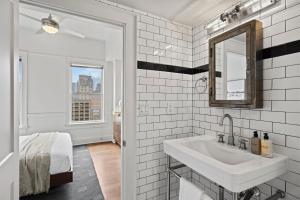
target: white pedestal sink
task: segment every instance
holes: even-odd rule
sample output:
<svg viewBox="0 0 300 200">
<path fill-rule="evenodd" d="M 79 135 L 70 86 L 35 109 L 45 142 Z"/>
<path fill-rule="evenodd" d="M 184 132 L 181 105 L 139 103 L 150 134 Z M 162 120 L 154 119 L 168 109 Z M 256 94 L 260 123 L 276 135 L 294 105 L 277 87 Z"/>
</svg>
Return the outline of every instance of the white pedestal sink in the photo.
<svg viewBox="0 0 300 200">
<path fill-rule="evenodd" d="M 205 135 L 179 139 L 165 140 L 164 143 L 164 149 L 165 153 L 199 173 L 214 182 L 235 193 L 241 192 L 266 182 L 281 175 L 287 171 L 287 161 L 288 157 L 274 153 L 272 158 L 267 158 L 249 153 L 250 152 L 233 147 L 226 144 L 221 144 L 217 142 L 215 137 Z"/>
</svg>

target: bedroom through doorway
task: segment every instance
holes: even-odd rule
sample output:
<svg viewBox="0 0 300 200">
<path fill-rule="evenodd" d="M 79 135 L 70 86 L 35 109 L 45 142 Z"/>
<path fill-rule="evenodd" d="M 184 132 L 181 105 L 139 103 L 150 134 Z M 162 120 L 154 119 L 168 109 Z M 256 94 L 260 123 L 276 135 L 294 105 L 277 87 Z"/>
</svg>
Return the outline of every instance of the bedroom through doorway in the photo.
<svg viewBox="0 0 300 200">
<path fill-rule="evenodd" d="M 96 19 L 68 12 L 62 9 L 55 9 L 45 6 L 20 3 L 19 12 L 19 58 L 18 93 L 20 145 L 20 200 L 46 200 L 50 199 L 81 200 L 86 198 L 98 200 L 121 200 L 122 162 L 122 147 L 123 95 L 124 30 L 122 26 L 100 21 Z M 40 164 L 35 166 L 29 164 L 34 160 L 28 160 L 28 153 Z"/>
</svg>

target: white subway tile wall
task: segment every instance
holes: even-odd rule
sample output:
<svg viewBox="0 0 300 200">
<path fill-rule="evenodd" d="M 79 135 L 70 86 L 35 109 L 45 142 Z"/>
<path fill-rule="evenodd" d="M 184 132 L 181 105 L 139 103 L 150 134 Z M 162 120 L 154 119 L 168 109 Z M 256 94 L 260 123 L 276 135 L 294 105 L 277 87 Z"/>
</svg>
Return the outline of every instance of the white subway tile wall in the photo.
<svg viewBox="0 0 300 200">
<path fill-rule="evenodd" d="M 241 137 L 248 138 L 252 137 L 252 132 L 257 129 L 261 135 L 265 132 L 269 132 L 274 146 L 274 151 L 289 156 L 288 173 L 276 179 L 261 185 L 259 187 L 263 193 L 260 199 L 264 199 L 274 193 L 279 189 L 287 192 L 286 200 L 300 200 L 300 65 L 300 52 L 288 55 L 264 60 L 264 108 L 252 110 L 246 109 L 233 109 L 213 108 L 208 106 L 208 94 L 193 93 L 193 134 L 208 134 L 215 135 L 224 131 L 228 131 L 228 127 L 219 127 L 218 122 L 223 114 L 228 113 L 233 116 L 234 124 L 234 131 L 237 140 Z M 280 3 L 280 9 L 271 10 L 266 13 L 260 13 L 255 17 L 263 22 L 263 38 L 264 48 L 278 45 L 300 39 L 300 0 L 282 0 Z M 215 35 L 208 35 L 201 25 L 193 28 L 193 65 L 194 67 L 208 63 L 208 40 Z M 217 199 L 218 193 L 218 187 L 213 183 L 209 182 L 203 177 L 196 173 L 192 173 L 192 177 L 195 183 L 211 194 L 214 199 Z M 200 77 L 208 73 L 193 75 L 193 83 Z M 231 198 L 230 192 L 227 191 L 227 200 Z"/>
<path fill-rule="evenodd" d="M 178 74 L 167 72 L 156 72 L 148 70 L 139 70 L 137 81 L 137 88 L 142 88 L 143 92 L 137 92 L 137 152 L 137 164 L 138 168 L 137 175 L 138 186 L 137 191 L 137 199 L 166 199 L 166 157 L 163 151 L 162 141 L 167 139 L 192 136 L 192 86 L 191 88 L 192 79 L 191 75 Z M 178 193 L 177 189 L 179 185 L 175 184 L 176 180 L 172 177 L 172 197 L 176 197 Z M 187 169 L 181 171 L 189 177 L 191 176 Z"/>
<path fill-rule="evenodd" d="M 215 135 L 221 132 L 228 132 L 228 122 L 225 122 L 225 127 L 217 125 L 221 116 L 227 112 L 234 117 L 234 131 L 236 136 L 251 138 L 253 130 L 257 130 L 261 133 L 269 132 L 274 144 L 274 151 L 289 156 L 288 173 L 274 180 L 259 186 L 262 192 L 261 199 L 265 199 L 279 189 L 287 192 L 286 200 L 300 200 L 300 53 L 288 55 L 264 60 L 264 107 L 260 109 L 228 109 L 208 107 L 208 93 L 200 94 L 193 89 L 194 81 L 203 76 L 207 76 L 207 73 L 189 75 L 138 69 L 137 74 L 137 124 L 136 131 L 137 153 L 136 157 L 137 169 L 137 200 L 166 200 L 166 157 L 163 152 L 163 147 L 162 143 L 164 139 L 185 137 L 193 135 L 206 134 Z M 202 25 L 193 28 L 182 24 L 174 23 L 160 17 L 105 0 L 96 0 L 107 6 L 112 6 L 132 13 L 137 16 L 137 59 L 143 61 L 187 67 L 196 67 L 208 63 L 208 39 L 223 31 L 208 36 Z M 263 44 L 265 48 L 300 39 L 300 0 L 282 0 L 277 8 L 261 13 L 254 17 L 262 21 L 264 35 Z M 190 173 L 189 169 L 184 168 L 179 172 L 204 189 L 213 199 L 218 200 L 218 186 L 196 173 Z M 171 193 L 172 199 L 177 199 L 178 193 L 178 185 L 176 179 L 172 176 Z M 225 199 L 231 200 L 230 191 L 225 191 Z"/>
</svg>

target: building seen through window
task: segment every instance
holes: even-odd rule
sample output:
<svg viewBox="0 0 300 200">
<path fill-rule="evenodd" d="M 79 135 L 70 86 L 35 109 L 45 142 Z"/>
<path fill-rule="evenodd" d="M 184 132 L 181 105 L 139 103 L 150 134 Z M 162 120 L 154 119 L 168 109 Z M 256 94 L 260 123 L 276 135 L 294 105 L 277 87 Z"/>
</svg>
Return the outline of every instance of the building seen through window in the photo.
<svg viewBox="0 0 300 200">
<path fill-rule="evenodd" d="M 97 67 L 93 67 L 79 66 L 71 65 L 72 71 L 72 121 L 88 121 L 103 120 L 103 68 Z"/>
</svg>

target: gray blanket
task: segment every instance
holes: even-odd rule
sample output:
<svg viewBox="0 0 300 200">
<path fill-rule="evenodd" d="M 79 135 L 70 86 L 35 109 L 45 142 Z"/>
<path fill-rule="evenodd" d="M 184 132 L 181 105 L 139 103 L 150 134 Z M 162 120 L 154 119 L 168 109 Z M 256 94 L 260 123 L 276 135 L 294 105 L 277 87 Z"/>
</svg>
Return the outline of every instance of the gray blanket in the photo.
<svg viewBox="0 0 300 200">
<path fill-rule="evenodd" d="M 32 194 L 36 194 L 46 192 L 48 192 L 50 187 L 50 171 L 49 173 L 51 159 L 50 158 L 51 148 L 56 137 L 56 134 L 50 133 L 37 133 L 32 135 L 20 144 L 20 164 L 19 168 L 20 174 L 20 196 L 24 196 Z"/>
</svg>

